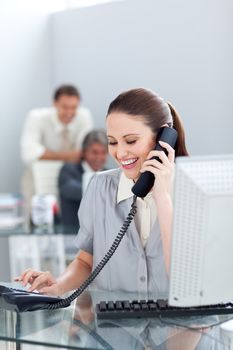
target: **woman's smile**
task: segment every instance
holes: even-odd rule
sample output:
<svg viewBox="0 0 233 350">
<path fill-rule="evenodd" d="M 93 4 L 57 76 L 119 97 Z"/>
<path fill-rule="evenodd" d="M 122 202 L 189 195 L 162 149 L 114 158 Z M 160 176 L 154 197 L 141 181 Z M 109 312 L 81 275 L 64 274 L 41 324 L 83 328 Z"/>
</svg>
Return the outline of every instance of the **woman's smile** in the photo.
<svg viewBox="0 0 233 350">
<path fill-rule="evenodd" d="M 149 153 L 154 146 L 154 136 L 150 128 L 146 125 L 143 122 L 140 118 L 119 112 L 108 114 L 107 123 L 107 132 L 109 147 L 109 154 L 113 157 L 123 170 L 128 178 L 136 180 L 140 174 L 140 170 Z"/>
</svg>

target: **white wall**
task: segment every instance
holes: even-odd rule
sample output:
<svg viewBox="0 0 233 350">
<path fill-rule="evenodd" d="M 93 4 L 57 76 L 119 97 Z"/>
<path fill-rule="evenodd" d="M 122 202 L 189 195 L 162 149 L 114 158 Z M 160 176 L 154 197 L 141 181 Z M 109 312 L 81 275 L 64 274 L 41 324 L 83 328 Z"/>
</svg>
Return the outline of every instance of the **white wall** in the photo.
<svg viewBox="0 0 233 350">
<path fill-rule="evenodd" d="M 1 45 L 0 64 L 0 74 L 1 78 L 0 89 L 0 157 L 1 161 L 0 174 L 0 192 L 8 192 L 19 191 L 20 178 L 22 165 L 20 157 L 19 142 L 23 120 L 29 109 L 38 106 L 46 105 L 50 102 L 51 88 L 51 72 L 49 26 L 47 7 L 43 0 L 37 3 L 27 0 L 8 0 L 0 3 L 1 10 L 0 13 L 0 41 Z"/>
<path fill-rule="evenodd" d="M 124 2 L 107 4 L 54 14 L 52 23 L 53 81 L 54 86 L 65 81 L 72 82 L 79 86 L 84 96 L 84 101 L 92 110 L 95 115 L 97 126 L 103 126 L 106 112 L 109 103 L 115 95 L 125 89 L 141 86 L 151 88 L 158 92 L 165 98 L 173 102 L 183 119 L 186 128 L 189 149 L 192 154 L 208 154 L 233 152 L 233 139 L 232 135 L 233 123 L 231 96 L 233 79 L 232 69 L 233 55 L 232 25 L 233 21 L 233 0 L 199 0 L 195 1 L 175 0 L 129 0 Z"/>
</svg>

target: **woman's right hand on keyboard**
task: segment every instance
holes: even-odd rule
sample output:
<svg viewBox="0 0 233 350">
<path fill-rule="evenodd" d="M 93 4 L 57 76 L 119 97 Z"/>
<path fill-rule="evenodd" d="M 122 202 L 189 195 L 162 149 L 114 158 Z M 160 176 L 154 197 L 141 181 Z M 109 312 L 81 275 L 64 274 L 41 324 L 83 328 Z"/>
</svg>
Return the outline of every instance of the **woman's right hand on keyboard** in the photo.
<svg viewBox="0 0 233 350">
<path fill-rule="evenodd" d="M 60 290 L 59 291 L 59 286 L 56 280 L 49 271 L 45 271 L 45 272 L 34 270 L 30 268 L 24 271 L 21 275 L 13 279 L 16 281 L 21 282 L 23 286 L 27 286 L 27 284 L 30 284 L 30 288 L 27 290 L 30 292 L 37 290 L 40 293 L 44 294 L 57 296 L 62 294 Z"/>
</svg>

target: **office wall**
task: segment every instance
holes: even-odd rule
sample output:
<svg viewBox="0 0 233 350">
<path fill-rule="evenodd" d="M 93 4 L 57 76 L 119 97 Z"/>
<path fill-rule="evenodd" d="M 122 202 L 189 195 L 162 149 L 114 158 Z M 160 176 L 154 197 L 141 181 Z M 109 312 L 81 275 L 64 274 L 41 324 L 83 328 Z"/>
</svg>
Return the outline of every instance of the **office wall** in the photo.
<svg viewBox="0 0 233 350">
<path fill-rule="evenodd" d="M 232 135 L 233 121 L 231 101 L 232 97 L 233 73 L 232 65 L 233 57 L 232 25 L 233 21 L 233 5 L 232 0 L 199 0 L 195 1 L 175 0 L 158 0 L 128 1 L 112 3 L 60 13 L 52 14 L 52 73 L 54 86 L 64 81 L 76 83 L 81 89 L 84 97 L 84 101 L 92 110 L 96 119 L 96 125 L 103 126 L 107 107 L 112 98 L 122 90 L 134 87 L 142 86 L 154 89 L 164 97 L 173 102 L 183 119 L 186 128 L 189 149 L 192 154 L 208 154 L 233 152 L 233 139 Z"/>
<path fill-rule="evenodd" d="M 50 101 L 51 87 L 50 54 L 48 5 L 43 1 L 37 2 L 26 0 L 19 1 L 15 0 L 1 1 L 0 22 L 0 43 L 1 47 L 0 64 L 0 74 L 1 78 L 0 89 L 0 163 L 0 192 L 8 192 L 19 191 L 20 178 L 22 166 L 20 158 L 19 141 L 23 121 L 25 116 L 29 109 L 38 106 L 47 105 Z"/>
</svg>

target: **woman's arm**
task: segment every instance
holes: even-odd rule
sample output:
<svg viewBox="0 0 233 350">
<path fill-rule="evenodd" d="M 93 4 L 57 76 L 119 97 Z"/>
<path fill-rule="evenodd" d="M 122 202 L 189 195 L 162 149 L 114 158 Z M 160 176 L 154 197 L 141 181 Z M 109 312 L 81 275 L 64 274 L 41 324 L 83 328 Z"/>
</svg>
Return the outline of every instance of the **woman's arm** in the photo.
<svg viewBox="0 0 233 350">
<path fill-rule="evenodd" d="M 90 274 L 92 270 L 93 260 L 93 256 L 88 253 L 84 251 L 80 251 L 78 255 L 70 264 L 65 271 L 57 280 L 58 285 L 59 285 L 61 291 L 61 295 L 71 290 L 77 289 L 87 278 Z"/>
<path fill-rule="evenodd" d="M 82 284 L 92 271 L 93 258 L 90 254 L 86 252 L 81 250 L 77 256 L 69 265 L 61 276 L 56 279 L 48 271 L 44 272 L 34 270 L 30 269 L 25 270 L 20 276 L 15 278 L 16 281 L 21 281 L 24 286 L 31 284 L 29 291 L 37 290 L 41 293 L 51 295 L 61 295 L 67 292 L 78 288 Z"/>
</svg>

